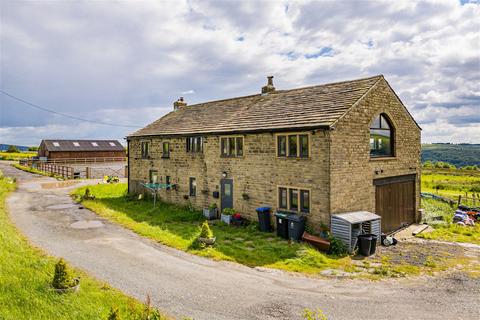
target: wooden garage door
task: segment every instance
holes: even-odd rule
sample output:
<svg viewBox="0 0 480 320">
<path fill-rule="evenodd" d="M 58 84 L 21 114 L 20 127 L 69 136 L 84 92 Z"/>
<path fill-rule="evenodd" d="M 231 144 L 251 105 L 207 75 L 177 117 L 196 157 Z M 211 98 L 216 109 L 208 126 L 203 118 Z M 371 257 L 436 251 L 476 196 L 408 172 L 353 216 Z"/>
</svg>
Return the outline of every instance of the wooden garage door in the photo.
<svg viewBox="0 0 480 320">
<path fill-rule="evenodd" d="M 415 175 L 407 175 L 409 176 L 404 176 L 373 180 L 376 187 L 376 213 L 382 217 L 382 232 L 389 232 L 397 229 L 405 225 L 413 223 L 415 220 Z"/>
</svg>

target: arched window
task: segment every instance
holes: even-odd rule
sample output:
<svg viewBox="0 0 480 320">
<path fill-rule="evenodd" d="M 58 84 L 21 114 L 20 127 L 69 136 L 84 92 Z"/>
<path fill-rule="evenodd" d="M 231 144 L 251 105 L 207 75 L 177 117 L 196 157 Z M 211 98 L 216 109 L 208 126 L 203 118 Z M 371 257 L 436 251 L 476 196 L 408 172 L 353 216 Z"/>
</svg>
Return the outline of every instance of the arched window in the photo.
<svg viewBox="0 0 480 320">
<path fill-rule="evenodd" d="M 388 157 L 394 155 L 393 134 L 393 127 L 388 119 L 385 114 L 380 114 L 374 118 L 370 124 L 370 157 Z"/>
</svg>

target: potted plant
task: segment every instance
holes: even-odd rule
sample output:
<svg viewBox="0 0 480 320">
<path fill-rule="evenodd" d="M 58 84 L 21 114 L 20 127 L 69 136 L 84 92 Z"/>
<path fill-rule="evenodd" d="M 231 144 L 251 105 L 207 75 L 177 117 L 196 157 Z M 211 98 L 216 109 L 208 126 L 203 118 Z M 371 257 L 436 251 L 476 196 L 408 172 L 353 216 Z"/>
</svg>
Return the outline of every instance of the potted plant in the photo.
<svg viewBox="0 0 480 320">
<path fill-rule="evenodd" d="M 78 292 L 80 284 L 79 282 L 79 278 L 74 278 L 71 271 L 69 267 L 61 257 L 55 266 L 55 270 L 54 277 L 52 283 L 52 288 L 59 293 Z"/>
<path fill-rule="evenodd" d="M 232 215 L 236 213 L 236 211 L 232 208 L 224 208 L 221 215 L 221 221 L 225 222 L 226 224 L 230 224 L 232 219 Z"/>
<path fill-rule="evenodd" d="M 328 239 L 330 235 L 329 233 L 329 229 L 328 225 L 327 225 L 323 223 L 321 223 L 320 228 L 320 237 L 326 239 Z"/>
<path fill-rule="evenodd" d="M 208 207 L 203 209 L 203 215 L 209 220 L 211 220 L 217 218 L 217 204 L 215 203 L 213 203 L 208 206 Z"/>
<path fill-rule="evenodd" d="M 214 237 L 212 232 L 207 221 L 204 221 L 202 224 L 201 228 L 201 232 L 198 238 L 198 240 L 201 244 L 206 245 L 213 245 L 215 242 L 216 238 Z"/>
</svg>

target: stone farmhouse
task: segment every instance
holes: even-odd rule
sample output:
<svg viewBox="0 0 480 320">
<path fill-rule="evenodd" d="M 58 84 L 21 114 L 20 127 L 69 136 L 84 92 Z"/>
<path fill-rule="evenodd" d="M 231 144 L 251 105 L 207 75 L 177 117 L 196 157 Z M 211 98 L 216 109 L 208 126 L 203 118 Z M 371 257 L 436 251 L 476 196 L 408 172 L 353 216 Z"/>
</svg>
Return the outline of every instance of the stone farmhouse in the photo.
<svg viewBox="0 0 480 320">
<path fill-rule="evenodd" d="M 128 136 L 129 192 L 136 193 L 144 192 L 142 183 L 161 183 L 175 186 L 160 190 L 159 195 L 163 201 L 203 208 L 214 202 L 221 208 L 234 208 L 243 215 L 256 220 L 255 207 L 267 206 L 306 215 L 308 224 L 316 229 L 322 224 L 330 224 L 330 214 L 364 210 L 376 213 L 382 217 L 382 231 L 391 231 L 417 220 L 420 196 L 420 173 L 421 129 L 383 76 L 379 76 L 289 90 L 276 90 L 271 76 L 260 94 L 190 105 L 181 98 L 174 103 L 174 110 L 163 117 Z"/>
</svg>

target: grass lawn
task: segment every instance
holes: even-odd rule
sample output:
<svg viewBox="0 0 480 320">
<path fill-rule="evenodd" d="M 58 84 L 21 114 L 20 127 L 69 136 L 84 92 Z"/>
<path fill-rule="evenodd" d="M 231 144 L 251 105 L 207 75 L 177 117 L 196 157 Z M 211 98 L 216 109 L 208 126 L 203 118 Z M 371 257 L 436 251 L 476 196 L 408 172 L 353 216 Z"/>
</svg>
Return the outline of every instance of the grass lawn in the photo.
<svg viewBox="0 0 480 320">
<path fill-rule="evenodd" d="M 24 152 L 16 153 L 0 152 L 0 160 L 10 160 L 8 161 L 18 160 L 26 158 L 29 158 L 37 155 L 37 152 Z"/>
<path fill-rule="evenodd" d="M 303 244 L 290 243 L 270 233 L 259 232 L 255 223 L 245 227 L 234 227 L 218 222 L 210 226 L 217 240 L 214 247 L 202 249 L 196 245 L 196 240 L 200 232 L 200 223 L 205 220 L 201 212 L 190 210 L 161 202 L 154 208 L 151 200 L 132 200 L 125 196 L 127 188 L 127 184 L 120 184 L 108 185 L 104 184 L 89 187 L 96 200 L 85 200 L 81 203 L 101 216 L 126 227 L 141 235 L 175 248 L 195 254 L 219 260 L 234 261 L 251 267 L 260 266 L 268 266 L 291 271 L 316 272 L 325 268 L 349 267 L 350 263 L 349 258 L 339 258 L 326 255 L 310 248 Z M 73 192 L 78 197 L 84 194 L 86 187 L 81 187 Z"/>
<path fill-rule="evenodd" d="M 20 235 L 10 221 L 6 212 L 5 199 L 8 193 L 14 190 L 15 186 L 14 182 L 7 178 L 2 178 L 0 173 L 0 309 L 0 319 L 10 320 L 29 319 L 106 319 L 111 307 L 118 308 L 123 319 L 145 319 L 144 305 L 113 288 L 90 277 L 79 270 L 75 270 L 75 274 L 81 278 L 81 287 L 79 293 L 58 294 L 52 290 L 50 284 L 52 280 L 56 260 L 46 255 L 39 250 L 30 246 L 26 239 Z"/>
<path fill-rule="evenodd" d="M 260 266 L 310 274 L 316 274 L 328 268 L 331 275 L 346 272 L 353 277 L 365 277 L 375 279 L 386 277 L 426 273 L 437 271 L 448 262 L 451 257 L 442 256 L 434 257 L 436 264 L 411 267 L 409 261 L 402 259 L 398 259 L 397 255 L 407 255 L 408 252 L 394 252 L 384 249 L 384 253 L 396 261 L 395 263 L 386 263 L 382 258 L 383 253 L 366 259 L 376 263 L 381 262 L 383 272 L 378 272 L 354 257 L 336 257 L 319 252 L 305 244 L 299 243 L 290 243 L 271 233 L 263 233 L 257 230 L 257 223 L 252 224 L 246 227 L 235 227 L 216 222 L 210 226 L 217 239 L 216 243 L 213 247 L 202 249 L 196 245 L 196 240 L 200 232 L 200 225 L 204 220 L 203 215 L 199 212 L 160 202 L 154 209 L 152 200 L 136 200 L 126 196 L 127 184 L 101 184 L 88 187 L 96 200 L 83 200 L 82 204 L 108 220 L 115 222 L 143 236 L 172 247 L 195 254 L 218 260 L 234 261 L 252 267 Z M 74 190 L 73 195 L 79 200 L 84 195 L 86 186 Z"/>
</svg>

